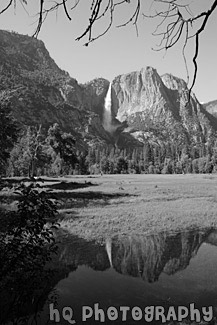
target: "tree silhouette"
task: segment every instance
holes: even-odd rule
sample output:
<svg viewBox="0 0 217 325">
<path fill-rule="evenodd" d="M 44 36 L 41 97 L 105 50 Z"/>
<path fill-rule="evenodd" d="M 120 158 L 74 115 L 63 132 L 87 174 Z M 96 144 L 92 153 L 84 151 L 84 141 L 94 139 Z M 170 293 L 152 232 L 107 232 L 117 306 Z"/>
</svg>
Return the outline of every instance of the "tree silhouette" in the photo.
<svg viewBox="0 0 217 325">
<path fill-rule="evenodd" d="M 217 5 L 217 0 L 213 0 L 206 3 L 207 9 L 193 14 L 191 8 L 192 3 L 188 0 L 184 4 L 182 0 L 154 0 L 150 1 L 154 14 L 144 12 L 143 5 L 148 1 L 136 0 L 93 0 L 89 1 L 85 0 L 58 0 L 54 1 L 42 0 L 38 0 L 39 10 L 36 14 L 37 18 L 36 28 L 33 34 L 36 38 L 39 34 L 43 24 L 49 14 L 60 9 L 64 11 L 67 20 L 72 20 L 72 16 L 79 13 L 75 10 L 82 3 L 90 14 L 85 29 L 75 40 L 85 40 L 83 45 L 87 46 L 92 42 L 105 35 L 114 24 L 114 16 L 118 11 L 128 6 L 130 13 L 128 20 L 115 27 L 125 27 L 130 24 L 134 25 L 138 34 L 138 28 L 137 24 L 140 16 L 148 18 L 157 18 L 156 23 L 156 29 L 152 34 L 161 37 L 159 47 L 155 50 L 168 50 L 184 39 L 182 50 L 187 72 L 187 80 L 189 77 L 187 63 L 185 56 L 185 50 L 190 39 L 194 39 L 195 48 L 194 53 L 192 58 L 194 66 L 193 80 L 190 89 L 192 89 L 196 80 L 198 67 L 197 64 L 197 59 L 199 51 L 199 39 L 201 34 L 205 29 L 210 17 L 216 9 Z M 30 0 L 8 0 L 7 4 L 0 5 L 0 14 L 4 13 L 11 7 L 16 7 L 16 2 L 22 5 L 27 12 L 30 5 Z M 99 20 L 107 22 L 107 27 L 101 30 L 95 28 Z"/>
</svg>

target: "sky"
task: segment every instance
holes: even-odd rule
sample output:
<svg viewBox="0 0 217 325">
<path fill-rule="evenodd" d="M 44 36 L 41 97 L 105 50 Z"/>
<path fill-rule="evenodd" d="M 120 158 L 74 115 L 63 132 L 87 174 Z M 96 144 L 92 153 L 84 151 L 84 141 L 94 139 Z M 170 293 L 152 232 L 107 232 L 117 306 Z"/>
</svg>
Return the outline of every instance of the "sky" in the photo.
<svg viewBox="0 0 217 325">
<path fill-rule="evenodd" d="M 170 73 L 185 80 L 187 75 L 182 54 L 182 43 L 178 44 L 173 48 L 167 51 L 153 51 L 152 48 L 157 48 L 160 39 L 152 34 L 159 21 L 154 19 L 139 17 L 138 24 L 138 36 L 137 36 L 135 27 L 131 25 L 120 28 L 115 27 L 119 24 L 128 20 L 135 7 L 136 0 L 131 0 L 131 4 L 125 3 L 122 7 L 118 6 L 114 16 L 114 25 L 108 33 L 101 38 L 91 43 L 88 47 L 84 46 L 86 39 L 78 41 L 74 40 L 85 30 L 89 17 L 89 9 L 92 0 L 80 0 L 79 4 L 71 14 L 72 19 L 70 22 L 61 9 L 56 13 L 50 14 L 44 23 L 38 38 L 43 41 L 51 56 L 60 68 L 66 71 L 81 84 L 97 77 L 102 77 L 111 81 L 118 75 L 139 70 L 147 66 L 151 66 L 156 69 L 159 74 Z M 198 60 L 198 73 L 196 82 L 193 91 L 200 102 L 206 102 L 217 99 L 217 44 L 216 40 L 217 26 L 217 9 L 210 18 L 206 28 L 201 35 L 200 40 L 200 46 Z M 0 16 L 0 29 L 12 30 L 22 34 L 32 35 L 35 29 L 37 17 L 34 15 L 38 10 L 38 5 L 39 1 L 33 0 L 28 0 L 28 6 L 25 6 L 25 10 L 18 0 L 16 3 L 16 8 L 12 7 Z M 185 3 L 190 3 L 190 7 L 193 13 L 197 15 L 201 10 L 210 8 L 213 0 L 186 0 Z M 194 44 L 191 40 L 186 50 L 186 55 L 190 77 L 189 87 L 191 84 L 193 73 L 193 68 L 192 57 L 194 53 Z M 160 10 L 159 3 L 152 3 L 152 0 L 142 0 L 141 12 L 151 15 L 156 9 Z M 104 20 L 99 20 L 94 30 L 96 34 L 104 29 L 109 20 L 105 16 Z M 2 0 L 0 9 L 10 1 Z M 69 0 L 73 4 L 75 0 Z"/>
</svg>

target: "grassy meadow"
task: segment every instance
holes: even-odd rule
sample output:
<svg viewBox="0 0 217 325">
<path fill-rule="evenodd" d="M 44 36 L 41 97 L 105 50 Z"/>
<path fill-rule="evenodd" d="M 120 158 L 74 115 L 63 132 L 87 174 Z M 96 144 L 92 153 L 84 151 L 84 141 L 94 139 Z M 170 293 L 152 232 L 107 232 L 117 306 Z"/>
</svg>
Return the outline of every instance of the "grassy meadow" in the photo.
<svg viewBox="0 0 217 325">
<path fill-rule="evenodd" d="M 217 175 L 194 174 L 186 175 L 130 175 L 75 176 L 59 179 L 60 184 L 56 183 L 48 186 L 52 187 L 60 201 L 60 205 L 59 209 L 61 216 L 61 227 L 72 234 L 88 239 L 104 240 L 107 237 L 116 235 L 120 236 L 124 235 L 152 233 L 163 231 L 176 231 L 185 229 L 196 228 L 217 227 Z M 70 187 L 73 183 L 78 185 Z"/>
<path fill-rule="evenodd" d="M 72 176 L 53 178 L 49 178 L 43 177 L 44 182 L 38 181 L 41 186 L 55 196 L 58 202 L 59 220 L 62 229 L 61 233 L 69 233 L 90 240 L 104 241 L 106 237 L 153 233 L 164 231 L 176 231 L 197 228 L 217 227 L 217 175 L 199 174 L 175 175 L 129 174 L 123 175 L 112 175 Z M 16 205 L 16 195 L 3 188 L 0 195 L 10 197 L 11 202 L 10 207 L 12 210 Z M 20 182 L 19 178 L 14 178 L 12 181 Z M 24 182 L 28 185 L 28 180 Z"/>
</svg>

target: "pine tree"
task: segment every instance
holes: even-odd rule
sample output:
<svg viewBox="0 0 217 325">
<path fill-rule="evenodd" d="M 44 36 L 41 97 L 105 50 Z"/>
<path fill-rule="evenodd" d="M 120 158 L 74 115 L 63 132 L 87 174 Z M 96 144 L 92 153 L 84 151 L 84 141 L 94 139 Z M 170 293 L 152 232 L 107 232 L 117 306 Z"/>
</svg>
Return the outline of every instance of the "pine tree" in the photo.
<svg viewBox="0 0 217 325">
<path fill-rule="evenodd" d="M 46 140 L 48 144 L 52 147 L 56 154 L 59 154 L 61 159 L 63 159 L 64 163 L 69 166 L 74 167 L 75 163 L 77 163 L 76 151 L 75 146 L 75 140 L 71 133 L 67 133 L 62 131 L 57 123 L 54 124 L 54 125 L 50 127 L 48 131 L 48 135 Z"/>
<path fill-rule="evenodd" d="M 18 126 L 14 119 L 12 118 L 11 111 L 11 106 L 9 100 L 6 95 L 7 94 L 0 94 L 0 149 L 1 147 L 0 154 L 0 174 L 1 174 L 6 171 L 7 161 L 10 156 L 10 152 L 12 149 L 17 139 L 18 135 L 18 130 L 19 132 Z"/>
</svg>

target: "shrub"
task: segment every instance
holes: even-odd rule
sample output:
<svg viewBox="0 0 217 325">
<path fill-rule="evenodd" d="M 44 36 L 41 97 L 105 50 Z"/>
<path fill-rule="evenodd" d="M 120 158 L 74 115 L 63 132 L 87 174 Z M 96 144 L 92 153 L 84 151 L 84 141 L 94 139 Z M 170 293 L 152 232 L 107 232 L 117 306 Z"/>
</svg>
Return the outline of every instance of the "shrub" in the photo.
<svg viewBox="0 0 217 325">
<path fill-rule="evenodd" d="M 46 280 L 49 276 L 49 270 L 45 268 L 47 262 L 51 260 L 52 254 L 57 252 L 57 246 L 55 240 L 54 231 L 57 227 L 56 219 L 57 211 L 55 203 L 50 199 L 44 191 L 40 191 L 33 183 L 28 186 L 20 185 L 17 193 L 18 197 L 17 209 L 14 211 L 7 211 L 2 209 L 1 214 L 0 251 L 0 290 L 1 294 L 0 301 L 0 309 L 2 312 L 0 316 L 1 325 L 8 317 L 13 318 L 19 317 L 23 307 L 36 300 L 35 294 L 35 290 L 39 291 L 42 290 Z"/>
</svg>

